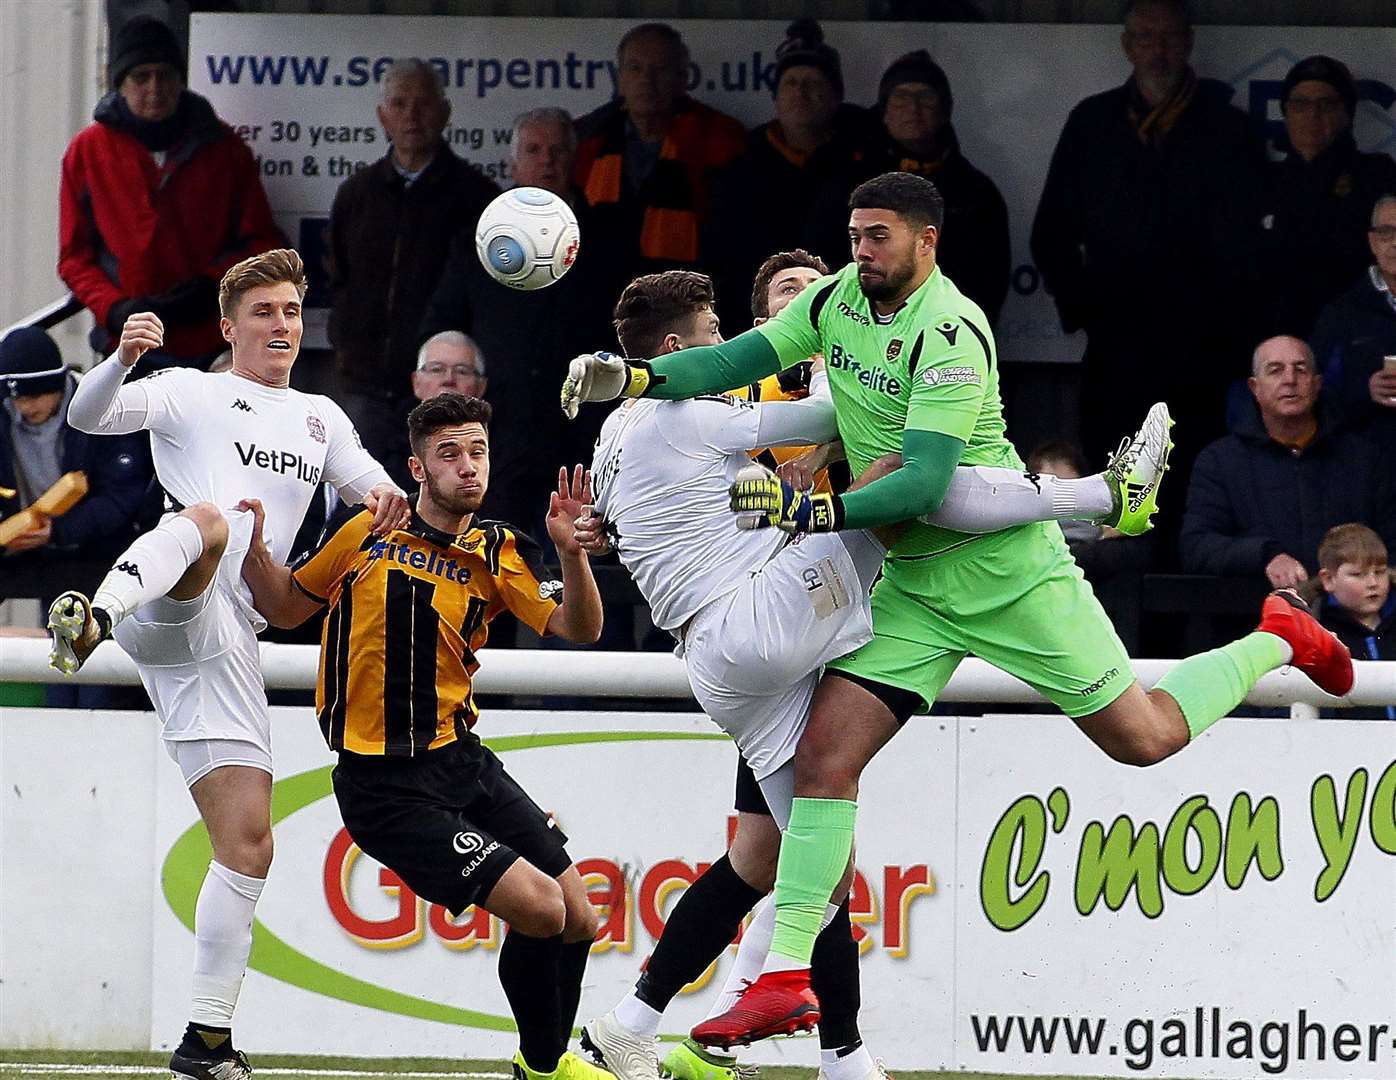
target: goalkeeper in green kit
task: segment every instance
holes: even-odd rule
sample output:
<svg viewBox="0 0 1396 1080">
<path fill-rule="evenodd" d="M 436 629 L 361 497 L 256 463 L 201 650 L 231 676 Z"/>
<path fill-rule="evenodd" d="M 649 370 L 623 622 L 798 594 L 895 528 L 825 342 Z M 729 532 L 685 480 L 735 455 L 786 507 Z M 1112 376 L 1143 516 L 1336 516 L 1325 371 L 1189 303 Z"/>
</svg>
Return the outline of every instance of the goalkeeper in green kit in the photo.
<svg viewBox="0 0 1396 1080">
<path fill-rule="evenodd" d="M 1349 651 L 1288 591 L 1266 597 L 1258 630 L 1219 649 L 1185 659 L 1147 693 L 1133 677 L 1124 648 L 1053 523 L 1022 525 L 979 536 L 955 532 L 918 521 L 939 506 L 957 465 L 1022 466 L 1004 431 L 993 340 L 984 314 L 935 265 L 943 203 L 932 182 L 908 173 L 887 173 L 858 186 L 850 198 L 851 265 L 812 284 L 772 320 L 721 345 L 686 349 L 650 363 L 595 354 L 573 360 L 561 394 L 564 410 L 574 416 L 579 403 L 625 397 L 687 398 L 753 382 L 817 353 L 824 355 L 841 439 L 855 476 L 881 455 L 900 453 L 902 467 L 842 497 L 796 490 L 772 474 L 739 480 L 731 490 L 741 526 L 768 525 L 796 533 L 868 528 L 910 521 L 890 548 L 872 597 L 874 639 L 827 667 L 796 754 L 795 799 L 778 860 L 776 930 L 763 972 L 729 1011 L 693 1030 L 696 1041 L 723 1047 L 812 1028 L 820 1013 L 807 976 L 813 940 L 851 854 L 859 774 L 913 713 L 925 712 L 968 652 L 1024 680 L 1052 701 L 1113 759 L 1130 765 L 1150 765 L 1172 755 L 1235 707 L 1264 673 L 1292 663 L 1330 694 L 1345 695 L 1354 681 Z M 1169 448 L 1167 408 L 1159 404 L 1107 472 L 1117 483 L 1115 526 L 1133 534 L 1147 529 Z"/>
</svg>

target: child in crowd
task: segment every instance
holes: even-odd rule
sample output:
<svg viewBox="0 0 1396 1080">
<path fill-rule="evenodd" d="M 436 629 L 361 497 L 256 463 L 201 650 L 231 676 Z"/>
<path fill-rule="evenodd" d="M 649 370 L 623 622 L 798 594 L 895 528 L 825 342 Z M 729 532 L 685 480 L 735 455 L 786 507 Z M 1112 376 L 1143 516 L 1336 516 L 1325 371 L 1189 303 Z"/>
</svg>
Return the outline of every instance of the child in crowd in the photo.
<svg viewBox="0 0 1396 1080">
<path fill-rule="evenodd" d="M 1326 533 L 1318 549 L 1319 576 L 1318 614 L 1323 625 L 1332 631 L 1349 647 L 1354 660 L 1396 660 L 1396 598 L 1391 595 L 1391 573 L 1386 545 L 1375 531 L 1362 524 L 1350 523 L 1334 527 Z M 1342 714 L 1354 718 L 1396 719 L 1396 705 L 1375 709 L 1353 710 Z"/>
</svg>

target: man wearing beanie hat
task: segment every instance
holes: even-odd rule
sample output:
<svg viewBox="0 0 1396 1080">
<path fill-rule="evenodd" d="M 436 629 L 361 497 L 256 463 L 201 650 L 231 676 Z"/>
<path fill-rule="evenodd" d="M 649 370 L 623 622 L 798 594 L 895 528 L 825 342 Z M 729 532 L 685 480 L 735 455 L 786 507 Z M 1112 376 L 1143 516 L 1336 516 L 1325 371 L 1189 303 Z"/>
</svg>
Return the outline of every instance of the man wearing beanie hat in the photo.
<svg viewBox="0 0 1396 1080">
<path fill-rule="evenodd" d="M 835 201 L 845 215 L 847 194 L 862 180 L 890 171 L 910 172 L 931 179 L 945 200 L 945 217 L 938 248 L 938 261 L 964 294 L 979 304 L 992 323 L 996 322 L 1007 294 L 1011 269 L 1011 253 L 1006 203 L 993 181 L 965 158 L 951 120 L 955 101 L 947 75 L 924 48 L 902 55 L 889 66 L 879 81 L 877 142 L 853 173 L 828 186 L 826 198 L 831 211 Z M 836 268 L 848 261 L 845 221 L 818 243 L 821 252 L 839 242 L 830 264 Z"/>
<path fill-rule="evenodd" d="M 866 110 L 843 101 L 844 86 L 839 52 L 824 41 L 822 29 L 814 19 L 804 18 L 789 24 L 786 39 L 776 48 L 773 119 L 750 130 L 743 153 L 716 176 L 710 217 L 703 234 L 703 263 L 717 282 L 717 296 L 745 297 L 759 266 L 771 252 L 797 248 L 811 236 L 823 238 L 821 255 L 834 266 L 847 261 L 845 190 L 836 202 L 822 198 L 830 177 L 846 177 L 863 158 L 875 126 Z M 721 310 L 724 326 L 746 327 L 751 314 L 737 305 Z"/>
<path fill-rule="evenodd" d="M 282 245 L 251 152 L 204 98 L 185 89 L 186 55 L 168 25 L 142 16 L 125 23 L 113 34 L 108 72 L 112 90 L 96 105 L 93 122 L 75 137 L 64 156 L 60 192 L 60 276 L 95 317 L 90 343 L 99 353 L 110 353 L 126 318 L 135 311 L 154 311 L 166 326 L 166 347 L 144 360 L 146 368 L 171 364 L 204 366 L 225 348 L 218 326 L 217 283 L 226 269 L 243 258 Z"/>
<path fill-rule="evenodd" d="M 152 474 L 143 440 L 127 435 L 114 442 L 94 439 L 67 424 L 67 406 L 77 382 L 48 333 L 34 326 L 13 330 L 0 343 L 0 487 L 16 491 L 13 498 L 0 499 L 0 518 L 8 517 L 32 504 L 67 472 L 80 471 L 87 475 L 89 493 L 64 516 L 44 520 L 38 527 L 15 538 L 4 550 L 7 571 L 14 572 L 14 558 L 25 552 L 36 552 L 29 558 L 79 556 L 99 560 L 123 548 L 136 534 L 138 515 Z"/>
<path fill-rule="evenodd" d="M 1123 85 L 1083 100 L 1071 111 L 1054 152 L 1032 228 L 1031 252 L 1067 332 L 1085 330 L 1088 339 L 1081 367 L 1081 442 L 1089 458 L 1101 459 L 1114 447 L 1113 418 L 1167 399 L 1177 419 L 1171 475 L 1181 484 L 1198 450 L 1224 431 L 1224 403 L 1227 385 L 1245 372 L 1245 359 L 1254 343 L 1240 328 L 1236 276 L 1262 155 L 1244 113 L 1231 105 L 1232 87 L 1197 75 L 1189 65 L 1193 36 L 1185 5 L 1179 0 L 1133 0 L 1126 13 L 1120 44 L 1133 71 Z"/>
<path fill-rule="evenodd" d="M 1360 152 L 1351 131 L 1358 97 L 1356 83 L 1346 65 L 1333 58 L 1315 54 L 1300 61 L 1288 72 L 1281 89 L 1285 159 L 1266 165 L 1264 196 L 1255 218 L 1260 233 L 1254 292 L 1265 313 L 1257 337 L 1284 333 L 1308 337 L 1321 310 L 1363 275 L 1371 261 L 1366 233 L 1374 205 L 1381 196 L 1396 193 L 1396 163 L 1386 154 Z"/>
</svg>

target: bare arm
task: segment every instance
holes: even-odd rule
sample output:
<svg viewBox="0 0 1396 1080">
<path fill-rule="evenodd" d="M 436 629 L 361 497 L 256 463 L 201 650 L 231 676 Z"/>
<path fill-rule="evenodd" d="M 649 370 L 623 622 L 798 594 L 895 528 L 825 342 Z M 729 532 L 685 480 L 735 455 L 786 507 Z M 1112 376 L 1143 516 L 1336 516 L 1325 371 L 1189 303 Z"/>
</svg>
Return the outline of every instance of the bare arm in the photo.
<svg viewBox="0 0 1396 1080">
<path fill-rule="evenodd" d="M 279 628 L 297 627 L 323 606 L 323 601 L 312 598 L 294 582 L 290 568 L 277 562 L 263 540 L 264 508 L 259 500 L 249 499 L 239 503 L 238 509 L 253 512 L 254 522 L 250 545 L 242 567 L 242 575 L 252 593 L 255 608 L 270 624 Z"/>
<path fill-rule="evenodd" d="M 546 524 L 550 536 L 559 553 L 563 580 L 563 602 L 552 612 L 547 625 L 548 631 L 568 641 L 591 644 L 599 639 L 603 624 L 603 611 L 598 588 L 590 568 L 588 557 L 574 537 L 574 523 L 581 513 L 582 506 L 591 503 L 590 476 L 578 465 L 570 485 L 566 468 L 559 471 L 558 490 L 551 495 Z"/>
</svg>

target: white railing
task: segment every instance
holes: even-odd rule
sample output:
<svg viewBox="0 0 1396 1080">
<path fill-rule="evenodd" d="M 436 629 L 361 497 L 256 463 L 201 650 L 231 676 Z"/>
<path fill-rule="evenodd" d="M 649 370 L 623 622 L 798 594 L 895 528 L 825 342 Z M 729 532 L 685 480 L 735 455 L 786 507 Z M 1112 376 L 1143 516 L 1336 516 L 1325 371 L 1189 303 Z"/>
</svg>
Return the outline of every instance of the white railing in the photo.
<svg viewBox="0 0 1396 1080">
<path fill-rule="evenodd" d="M 692 699 L 682 662 L 670 655 L 657 653 L 535 649 L 502 649 L 485 653 L 475 684 L 479 693 L 610 698 L 631 697 Z M 1287 668 L 1265 675 L 1246 698 L 1247 705 L 1290 709 L 1295 717 L 1313 717 L 1320 706 L 1327 710 L 1358 706 L 1383 706 L 1396 703 L 1396 662 L 1364 662 L 1357 664 L 1357 681 L 1350 695 L 1341 699 L 1326 695 L 1295 669 Z M 962 663 L 939 699 L 944 702 L 1013 704 L 1043 701 L 1039 694 L 1017 679 L 975 658 Z M 319 648 L 313 645 L 261 644 L 262 665 L 267 686 L 273 689 L 309 689 L 314 687 Z M 0 638 L 0 682 L 68 682 L 48 666 L 48 640 L 36 638 Z M 83 684 L 136 685 L 139 681 L 134 663 L 115 644 L 101 645 L 72 681 Z M 1133 661 L 1133 670 L 1147 689 L 1180 661 L 1143 659 Z"/>
</svg>

